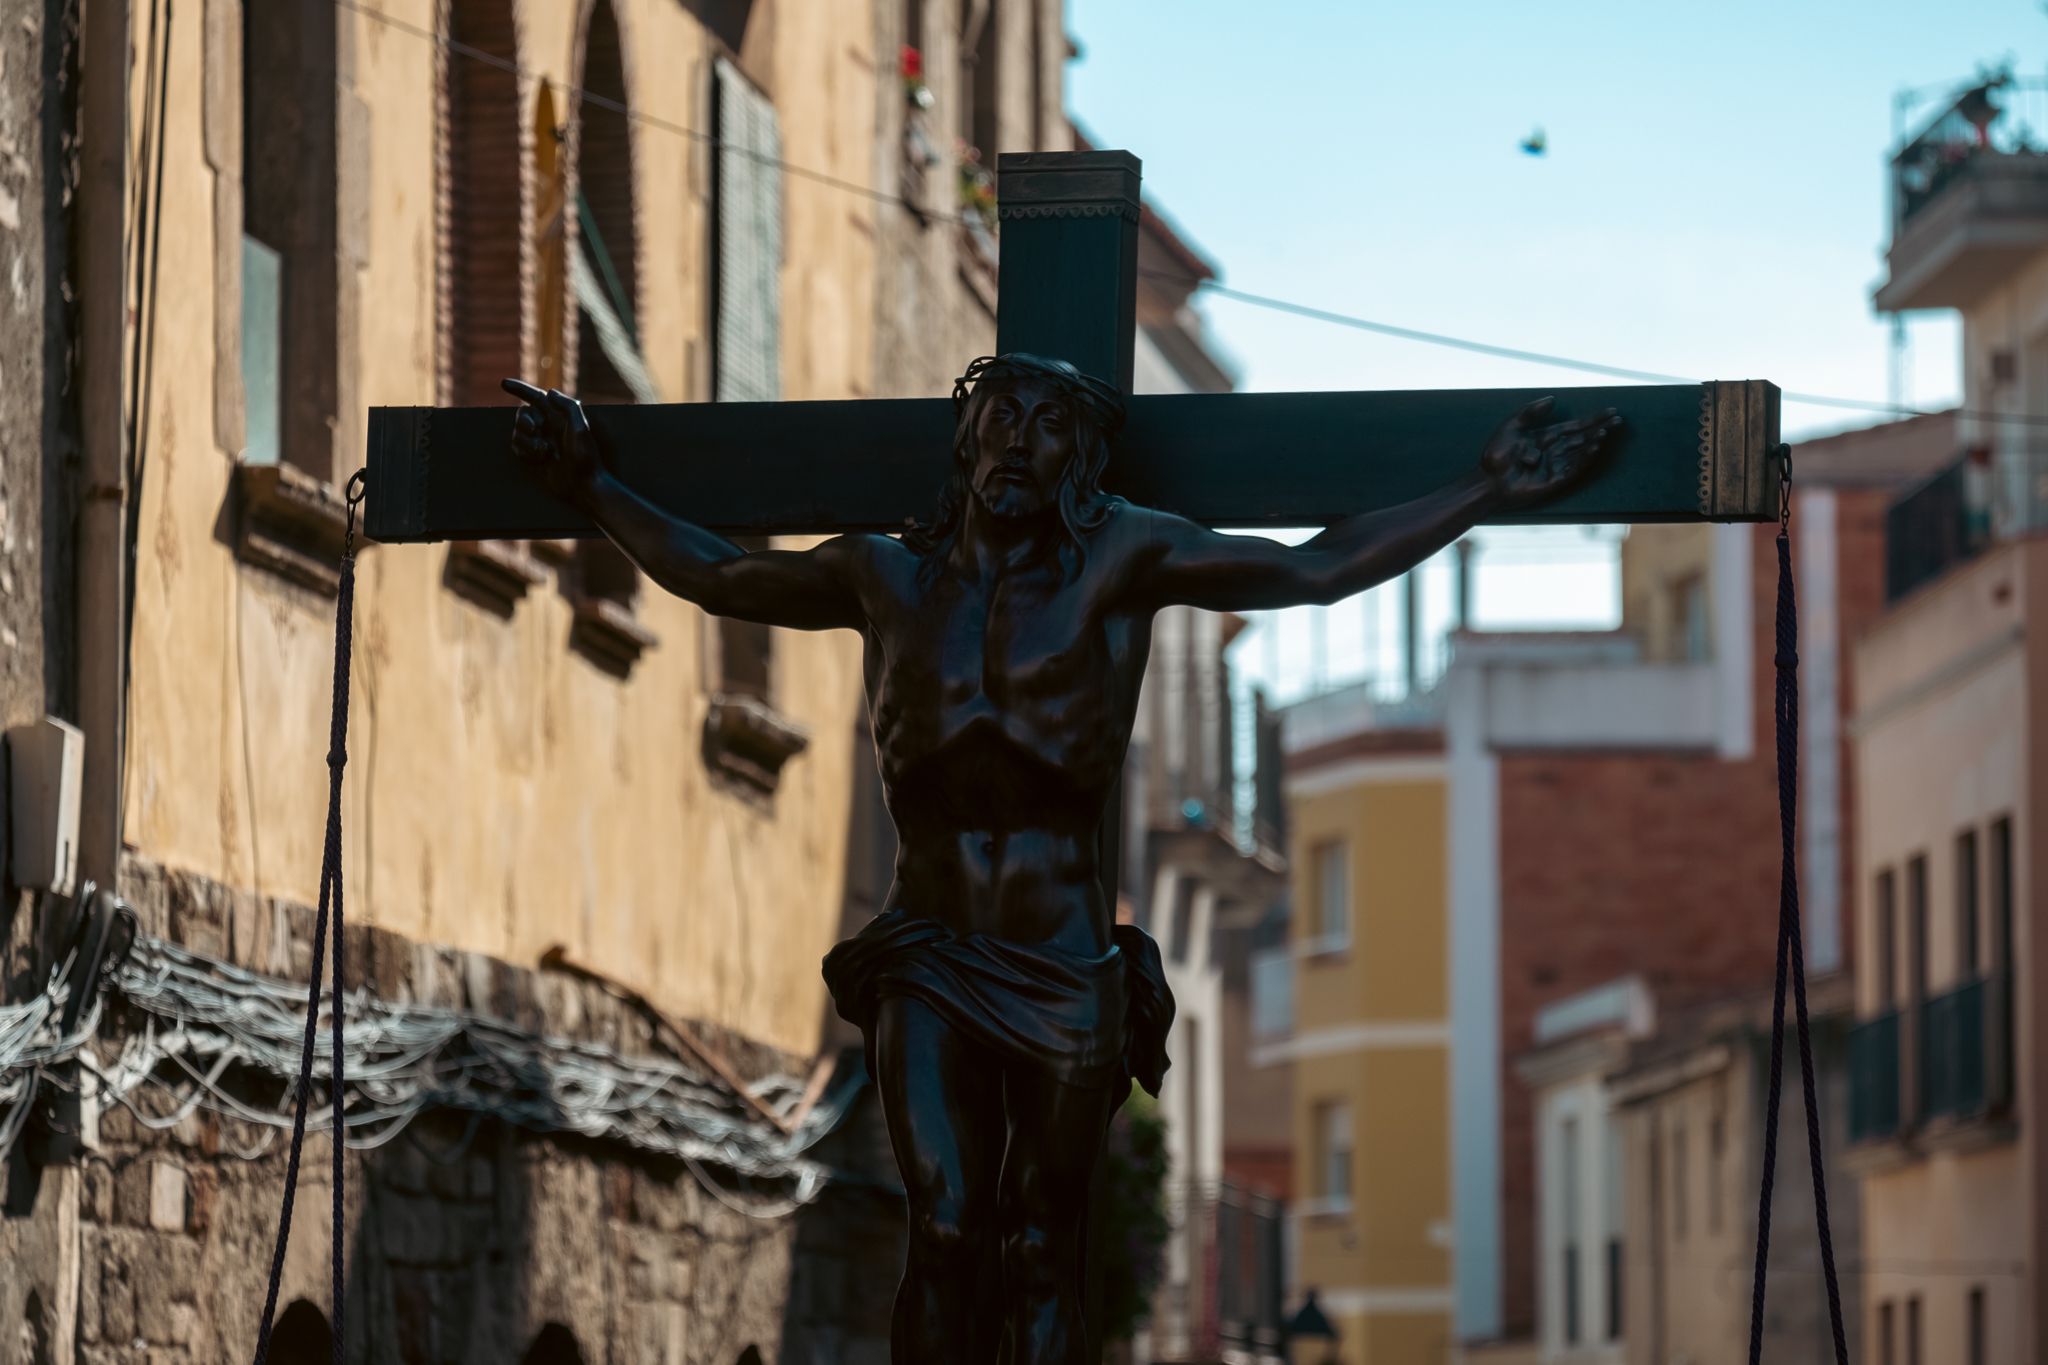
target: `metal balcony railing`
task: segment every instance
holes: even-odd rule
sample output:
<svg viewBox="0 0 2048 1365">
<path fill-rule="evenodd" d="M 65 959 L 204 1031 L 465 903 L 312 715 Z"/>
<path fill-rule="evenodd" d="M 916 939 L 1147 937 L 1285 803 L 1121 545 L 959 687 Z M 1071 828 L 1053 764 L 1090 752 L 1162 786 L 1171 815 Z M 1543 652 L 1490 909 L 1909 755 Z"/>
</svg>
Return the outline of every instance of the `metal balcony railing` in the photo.
<svg viewBox="0 0 2048 1365">
<path fill-rule="evenodd" d="M 1921 1043 L 1919 1064 L 1922 1117 L 1967 1119 L 1981 1115 L 1987 1108 L 1987 1079 L 1986 1052 L 1987 994 L 1984 980 L 1974 980 L 1926 1001 L 1921 1016 Z"/>
<path fill-rule="evenodd" d="M 1851 1086 L 1849 1136 L 1852 1143 L 1896 1136 L 1901 1122 L 1900 1085 L 1900 1012 L 1893 1010 L 1856 1023 L 1849 1033 L 1850 1081 Z"/>
<path fill-rule="evenodd" d="M 1934 114 L 1892 157 L 1892 205 L 1894 234 L 1984 158 L 2038 158 L 2048 175 L 2048 79 L 1999 73 L 1943 97 Z"/>
<path fill-rule="evenodd" d="M 1281 1350 L 1284 1220 L 1280 1202 L 1227 1182 L 1176 1185 L 1169 1192 L 1169 1213 L 1172 1225 L 1162 1281 L 1156 1293 L 1150 1322 L 1151 1358 L 1157 1362 L 1214 1361 L 1228 1354 L 1277 1359 Z"/>
</svg>

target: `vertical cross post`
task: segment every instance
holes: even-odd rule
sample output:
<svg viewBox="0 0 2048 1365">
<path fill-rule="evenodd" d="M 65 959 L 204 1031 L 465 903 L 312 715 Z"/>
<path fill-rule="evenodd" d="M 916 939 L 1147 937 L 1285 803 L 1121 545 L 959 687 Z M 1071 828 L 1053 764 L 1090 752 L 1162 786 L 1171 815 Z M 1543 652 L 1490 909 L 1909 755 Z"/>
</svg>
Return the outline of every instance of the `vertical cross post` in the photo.
<svg viewBox="0 0 2048 1365">
<path fill-rule="evenodd" d="M 998 159 L 998 208 L 1001 231 L 997 348 L 1000 353 L 1022 352 L 1059 358 L 1130 393 L 1133 382 L 1138 233 L 1141 210 L 1139 159 L 1124 150 L 1001 154 Z M 1124 788 L 1120 779 L 1113 790 L 1099 830 L 1098 847 L 1105 902 L 1112 918 L 1117 908 Z M 1084 1277 L 1089 1360 L 1101 1359 L 1101 1275 L 1090 1273 Z M 1091 1190 L 1086 1263 L 1095 1266 L 1103 1253 L 1100 1179 Z"/>
<path fill-rule="evenodd" d="M 1128 152 L 1112 150 L 1058 153 L 1006 153 L 998 157 L 998 208 L 1001 231 L 997 348 L 1000 353 L 1023 352 L 1064 359 L 1083 371 L 1116 384 L 1128 397 L 1133 379 L 1141 176 L 1139 159 Z M 1099 845 L 1104 892 L 1112 917 L 1117 904 L 1123 786 L 1119 780 L 1101 826 Z"/>
<path fill-rule="evenodd" d="M 1002 233 L 999 278 L 998 350 L 1061 358 L 1129 393 L 1133 375 L 1140 184 L 1140 160 L 1124 150 L 1070 153 L 1018 153 L 999 156 L 998 205 Z"/>
</svg>

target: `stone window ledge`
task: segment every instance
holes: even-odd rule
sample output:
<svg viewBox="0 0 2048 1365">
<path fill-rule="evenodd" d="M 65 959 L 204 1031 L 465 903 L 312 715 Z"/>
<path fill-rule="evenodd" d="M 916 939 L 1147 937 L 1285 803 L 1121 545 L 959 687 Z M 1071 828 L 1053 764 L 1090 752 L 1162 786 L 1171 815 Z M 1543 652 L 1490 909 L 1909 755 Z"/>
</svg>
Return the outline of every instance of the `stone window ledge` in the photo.
<svg viewBox="0 0 2048 1365">
<path fill-rule="evenodd" d="M 703 741 L 704 760 L 716 776 L 728 780 L 746 794 L 762 797 L 771 796 L 779 784 L 780 773 L 789 760 L 808 746 L 809 734 L 759 698 L 741 694 L 720 693 L 713 696 L 706 714 Z"/>
<path fill-rule="evenodd" d="M 332 598 L 338 591 L 340 562 L 346 537 L 347 513 L 344 496 L 332 485 L 287 463 L 237 465 L 234 477 L 236 554 L 241 560 Z"/>
<path fill-rule="evenodd" d="M 533 558 L 554 565 L 568 564 L 574 557 L 578 541 L 574 538 L 558 538 L 554 539 L 532 539 L 525 542 L 528 551 Z"/>
<path fill-rule="evenodd" d="M 547 570 L 522 541 L 457 541 L 450 545 L 445 581 L 452 590 L 503 617 L 509 617 L 526 591 L 546 580 Z"/>
<path fill-rule="evenodd" d="M 658 644 L 658 637 L 640 623 L 630 607 L 613 599 L 575 593 L 570 598 L 573 612 L 571 644 L 604 671 L 622 679 L 628 676 L 641 655 Z"/>
</svg>

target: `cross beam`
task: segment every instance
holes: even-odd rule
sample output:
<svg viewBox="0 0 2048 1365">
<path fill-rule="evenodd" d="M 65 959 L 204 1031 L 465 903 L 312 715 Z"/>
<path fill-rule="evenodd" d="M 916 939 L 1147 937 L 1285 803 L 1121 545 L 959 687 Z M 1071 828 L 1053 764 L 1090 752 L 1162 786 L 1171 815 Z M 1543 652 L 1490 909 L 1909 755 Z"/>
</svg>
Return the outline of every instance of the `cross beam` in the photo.
<svg viewBox="0 0 2048 1365">
<path fill-rule="evenodd" d="M 1414 498 L 1470 470 L 1494 425 L 1531 399 L 1554 393 L 1561 419 L 1613 406 L 1627 420 L 1626 434 L 1607 466 L 1577 492 L 1520 520 L 1559 523 L 1766 520 L 1776 516 L 1779 391 L 1762 380 L 1676 386 L 1137 396 L 1104 482 L 1110 491 L 1217 526 L 1246 528 L 1315 525 Z M 593 422 L 611 441 L 619 477 L 654 503 L 722 534 L 892 532 L 929 513 L 947 471 L 954 416 L 946 398 L 592 407 Z M 1059 356 L 1128 388 L 1132 374 L 1139 218 L 1138 161 L 1126 152 L 1003 155 L 999 348 Z M 383 542 L 591 536 L 596 528 L 522 478 L 508 450 L 513 408 L 372 408 L 366 533 Z"/>
<path fill-rule="evenodd" d="M 1309 526 L 1415 498 L 1472 469 L 1487 436 L 1502 418 L 1535 398 L 1554 393 L 1560 418 L 1616 407 L 1627 421 L 1626 434 L 1607 469 L 1573 494 L 1518 519 L 1533 524 L 1768 519 L 1776 515 L 1776 473 L 1765 455 L 1778 440 L 1778 392 L 1769 382 L 1747 381 L 1675 386 L 1137 396 L 1104 480 L 1108 491 L 1215 526 L 1241 528 Z M 618 477 L 653 503 L 725 535 L 891 532 L 929 514 L 947 473 L 954 422 L 950 399 L 905 399 L 731 404 L 591 405 L 593 424 L 610 438 Z M 415 407 L 372 410 L 367 533 L 384 542 L 597 535 L 591 523 L 520 476 L 508 451 L 513 410 L 501 407 L 442 409 Z"/>
</svg>

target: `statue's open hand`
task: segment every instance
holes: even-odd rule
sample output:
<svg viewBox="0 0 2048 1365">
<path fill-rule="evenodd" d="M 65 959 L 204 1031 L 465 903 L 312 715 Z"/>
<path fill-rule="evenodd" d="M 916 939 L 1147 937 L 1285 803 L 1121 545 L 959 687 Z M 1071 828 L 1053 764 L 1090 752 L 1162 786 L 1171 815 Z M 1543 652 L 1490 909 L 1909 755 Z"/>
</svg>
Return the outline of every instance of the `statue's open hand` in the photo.
<svg viewBox="0 0 2048 1365">
<path fill-rule="evenodd" d="M 523 466 L 551 495 L 578 506 L 603 464 L 598 442 L 580 402 L 556 390 L 543 390 L 518 380 L 506 378 L 501 387 L 525 403 L 515 418 L 510 445 Z"/>
<path fill-rule="evenodd" d="M 1600 462 L 1622 430 L 1622 419 L 1612 408 L 1587 418 L 1558 423 L 1546 423 L 1554 402 L 1548 397 L 1528 405 L 1502 425 L 1489 442 L 1481 457 L 1482 470 L 1494 485 L 1506 511 L 1538 506 L 1579 484 Z"/>
</svg>

